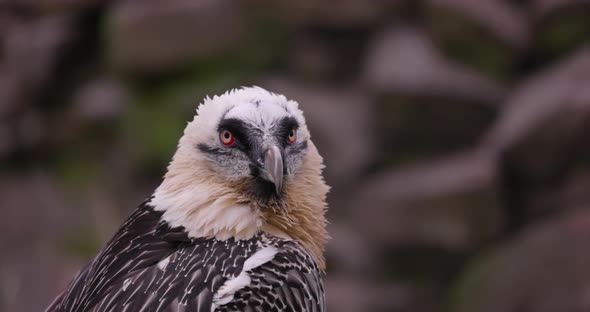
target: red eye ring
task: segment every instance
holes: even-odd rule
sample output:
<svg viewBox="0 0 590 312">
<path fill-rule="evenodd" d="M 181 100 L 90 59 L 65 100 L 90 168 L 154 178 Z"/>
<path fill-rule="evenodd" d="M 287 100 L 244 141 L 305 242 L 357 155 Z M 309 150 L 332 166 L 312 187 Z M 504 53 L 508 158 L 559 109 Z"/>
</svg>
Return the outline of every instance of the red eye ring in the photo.
<svg viewBox="0 0 590 312">
<path fill-rule="evenodd" d="M 292 144 L 293 143 L 295 142 L 297 138 L 297 134 L 296 129 L 291 129 L 287 138 L 288 142 Z"/>
<path fill-rule="evenodd" d="M 234 137 L 230 131 L 226 130 L 222 130 L 219 135 L 221 143 L 227 146 L 231 145 L 233 144 L 235 140 Z"/>
</svg>

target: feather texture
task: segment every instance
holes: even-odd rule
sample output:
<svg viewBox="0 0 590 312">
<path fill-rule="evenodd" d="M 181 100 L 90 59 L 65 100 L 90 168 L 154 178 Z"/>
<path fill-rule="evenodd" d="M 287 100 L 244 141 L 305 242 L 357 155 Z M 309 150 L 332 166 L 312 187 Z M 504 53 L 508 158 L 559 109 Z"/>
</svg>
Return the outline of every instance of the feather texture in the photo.
<svg viewBox="0 0 590 312">
<path fill-rule="evenodd" d="M 324 311 L 323 285 L 320 277 L 321 273 L 315 261 L 298 243 L 268 234 L 260 233 L 247 240 L 204 238 L 189 238 L 182 227 L 171 228 L 161 218 L 162 212 L 155 210 L 146 202 L 137 209 L 100 253 L 86 265 L 68 287 L 46 311 L 54 311 L 265 311 Z"/>
</svg>

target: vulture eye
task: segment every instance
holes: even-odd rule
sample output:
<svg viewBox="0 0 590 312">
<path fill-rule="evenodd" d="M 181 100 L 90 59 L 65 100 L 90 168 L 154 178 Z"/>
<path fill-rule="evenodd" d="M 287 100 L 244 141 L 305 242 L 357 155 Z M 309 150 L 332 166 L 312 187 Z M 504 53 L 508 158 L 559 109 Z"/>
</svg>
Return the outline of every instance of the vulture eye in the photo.
<svg viewBox="0 0 590 312">
<path fill-rule="evenodd" d="M 291 129 L 288 135 L 287 139 L 289 143 L 293 143 L 295 142 L 297 138 L 296 129 Z"/>
<path fill-rule="evenodd" d="M 221 143 L 227 146 L 231 145 L 233 144 L 235 140 L 233 135 L 232 135 L 230 131 L 226 130 L 222 130 L 220 133 L 220 139 Z"/>
</svg>

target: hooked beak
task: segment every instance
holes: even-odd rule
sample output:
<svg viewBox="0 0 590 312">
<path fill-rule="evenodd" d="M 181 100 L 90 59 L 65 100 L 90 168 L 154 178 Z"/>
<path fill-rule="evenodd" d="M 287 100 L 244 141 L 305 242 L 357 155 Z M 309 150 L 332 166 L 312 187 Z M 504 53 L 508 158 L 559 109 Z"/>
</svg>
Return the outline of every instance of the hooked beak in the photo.
<svg viewBox="0 0 590 312">
<path fill-rule="evenodd" d="M 262 171 L 262 177 L 267 180 L 273 183 L 277 194 L 280 194 L 282 188 L 283 180 L 283 161 L 280 149 L 277 146 L 273 145 L 264 152 L 264 167 Z"/>
</svg>

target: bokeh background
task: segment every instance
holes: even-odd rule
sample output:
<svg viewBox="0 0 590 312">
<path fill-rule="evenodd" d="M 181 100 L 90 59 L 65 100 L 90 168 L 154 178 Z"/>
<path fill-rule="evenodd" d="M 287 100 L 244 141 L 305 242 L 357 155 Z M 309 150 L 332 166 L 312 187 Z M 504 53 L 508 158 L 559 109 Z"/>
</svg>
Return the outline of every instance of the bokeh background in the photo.
<svg viewBox="0 0 590 312">
<path fill-rule="evenodd" d="M 344 0 L 340 1 L 288 0 L 113 0 L 0 0 L 0 309 L 4 311 L 41 311 L 132 211 L 158 185 L 183 129 L 203 97 L 241 86 L 258 85 L 299 101 L 304 110 L 315 141 L 326 162 L 325 176 L 333 188 L 329 198 L 332 241 L 328 245 L 327 293 L 330 311 L 477 312 L 590 312 L 590 12 L 590 1 L 577 0 Z"/>
</svg>

